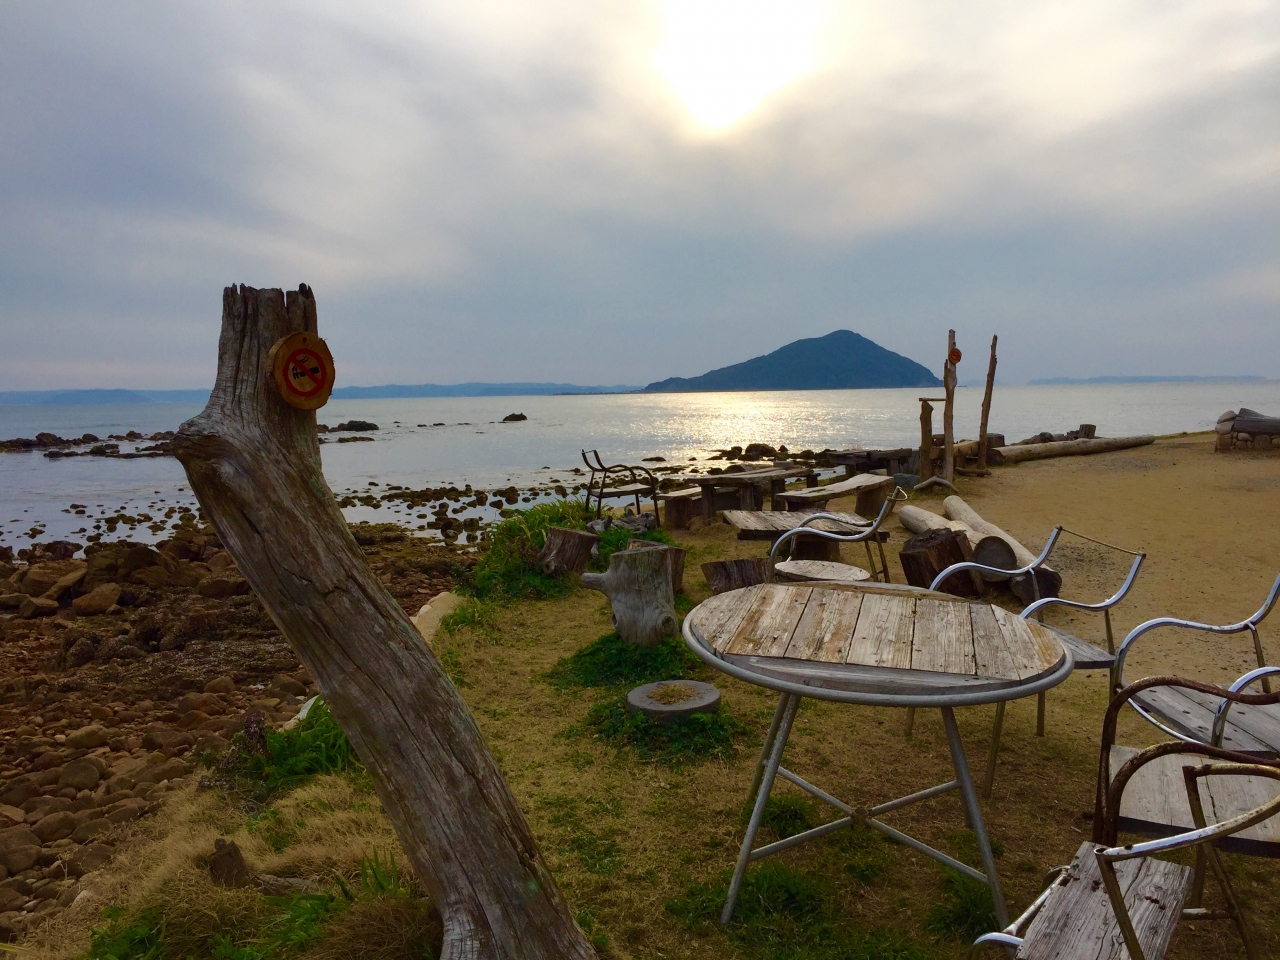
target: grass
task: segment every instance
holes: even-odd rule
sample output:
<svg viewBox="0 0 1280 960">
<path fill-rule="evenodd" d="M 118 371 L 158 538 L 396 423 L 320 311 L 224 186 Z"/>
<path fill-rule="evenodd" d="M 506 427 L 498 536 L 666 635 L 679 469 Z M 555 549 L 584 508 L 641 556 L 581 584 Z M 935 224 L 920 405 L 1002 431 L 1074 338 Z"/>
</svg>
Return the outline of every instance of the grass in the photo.
<svg viewBox="0 0 1280 960">
<path fill-rule="evenodd" d="M 615 631 L 605 635 L 555 664 L 545 677 L 552 686 L 560 690 L 625 686 L 631 687 L 661 680 L 686 679 L 700 663 L 679 638 L 666 638 L 654 647 L 641 647 L 623 640 Z"/>
<path fill-rule="evenodd" d="M 624 694 L 609 696 L 591 707 L 583 724 L 570 727 L 567 733 L 571 735 L 585 732 L 618 748 L 630 748 L 642 760 L 670 766 L 680 766 L 706 759 L 727 759 L 734 754 L 735 740 L 746 731 L 745 726 L 730 715 L 723 707 L 715 713 L 700 713 L 661 723 L 637 713 L 628 715 Z"/>
<path fill-rule="evenodd" d="M 483 555 L 473 569 L 466 571 L 459 586 L 476 600 L 504 602 L 525 598 L 541 599 L 565 595 L 573 588 L 568 578 L 547 576 L 537 565 L 535 559 L 545 542 L 547 532 L 551 527 L 582 528 L 591 518 L 589 509 L 582 500 L 561 500 L 516 511 L 509 517 L 487 529 L 481 539 Z M 458 610 L 443 619 L 446 630 L 464 625 L 456 619 Z"/>
<path fill-rule="evenodd" d="M 943 869 L 943 899 L 931 907 L 925 919 L 924 927 L 928 932 L 959 941 L 970 943 L 980 935 L 1000 929 L 991 893 L 986 885 L 968 876 L 951 869 Z"/>
<path fill-rule="evenodd" d="M 600 533 L 597 548 L 597 554 L 591 558 L 588 565 L 590 570 L 601 571 L 607 570 L 610 557 L 619 550 L 625 550 L 631 540 L 640 540 L 671 545 L 677 545 L 675 540 L 665 531 L 660 528 L 640 533 L 636 533 L 623 526 L 614 526 Z"/>
<path fill-rule="evenodd" d="M 359 768 L 359 762 L 345 734 L 322 701 L 317 701 L 302 721 L 292 729 L 283 731 L 265 730 L 262 743 L 256 747 L 243 732 L 235 736 L 229 749 L 216 763 L 216 780 L 230 791 L 255 804 L 264 804 L 284 791 L 300 785 L 314 775 L 340 773 Z"/>
</svg>

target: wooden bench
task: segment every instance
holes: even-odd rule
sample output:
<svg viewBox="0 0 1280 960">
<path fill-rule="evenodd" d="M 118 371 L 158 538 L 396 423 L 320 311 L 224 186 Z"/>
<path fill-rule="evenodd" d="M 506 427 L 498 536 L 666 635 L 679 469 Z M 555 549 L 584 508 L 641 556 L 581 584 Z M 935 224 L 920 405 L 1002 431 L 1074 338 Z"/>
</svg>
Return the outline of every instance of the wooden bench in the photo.
<svg viewBox="0 0 1280 960">
<path fill-rule="evenodd" d="M 872 575 L 865 569 L 852 565 L 838 562 L 815 560 L 787 560 L 775 564 L 774 572 L 778 581 L 813 581 L 843 583 L 852 583 L 870 580 Z"/>
<path fill-rule="evenodd" d="M 728 510 L 723 512 L 726 522 L 738 529 L 738 540 L 764 540 L 773 543 L 785 533 L 801 526 L 811 515 L 812 511 L 807 513 L 782 511 L 760 512 L 754 511 Z M 818 536 L 801 535 L 796 538 L 791 560 L 816 560 L 840 563 L 839 542 Z M 822 519 L 809 524 L 813 529 L 845 535 L 857 534 L 866 530 L 872 523 L 855 514 L 833 513 L 837 520 Z M 874 535 L 881 557 L 881 576 L 888 582 L 887 563 L 884 558 L 883 545 L 889 538 L 889 532 L 880 529 Z M 869 564 L 874 568 L 869 538 L 866 544 Z"/>
<path fill-rule="evenodd" d="M 701 505 L 702 491 L 700 487 L 694 486 L 666 492 L 659 492 L 656 499 L 659 503 L 666 504 L 663 519 L 668 529 L 687 530 L 694 513 Z"/>
<path fill-rule="evenodd" d="M 844 480 L 803 490 L 777 492 L 771 495 L 774 510 L 792 510 L 808 508 L 823 509 L 831 499 L 852 495 L 857 495 L 855 514 L 875 517 L 893 489 L 893 478 L 870 474 L 860 474 Z"/>
</svg>

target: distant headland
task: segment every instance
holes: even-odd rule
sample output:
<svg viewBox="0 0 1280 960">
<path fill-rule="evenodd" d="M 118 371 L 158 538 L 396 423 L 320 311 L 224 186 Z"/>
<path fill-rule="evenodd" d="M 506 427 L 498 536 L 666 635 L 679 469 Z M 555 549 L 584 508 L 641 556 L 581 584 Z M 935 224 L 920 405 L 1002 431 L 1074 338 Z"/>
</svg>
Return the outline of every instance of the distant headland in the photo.
<svg viewBox="0 0 1280 960">
<path fill-rule="evenodd" d="M 765 355 L 690 378 L 673 378 L 649 384 L 644 392 L 677 392 L 806 390 L 941 386 L 941 380 L 923 365 L 891 351 L 852 331 L 839 330 L 821 337 L 797 340 Z"/>
<path fill-rule="evenodd" d="M 1155 376 L 1102 376 L 1087 378 L 1058 377 L 1028 380 L 1028 385 L 1055 385 L 1179 383 L 1252 382 L 1265 382 L 1268 378 L 1260 376 L 1222 376 L 1159 375 Z"/>
</svg>

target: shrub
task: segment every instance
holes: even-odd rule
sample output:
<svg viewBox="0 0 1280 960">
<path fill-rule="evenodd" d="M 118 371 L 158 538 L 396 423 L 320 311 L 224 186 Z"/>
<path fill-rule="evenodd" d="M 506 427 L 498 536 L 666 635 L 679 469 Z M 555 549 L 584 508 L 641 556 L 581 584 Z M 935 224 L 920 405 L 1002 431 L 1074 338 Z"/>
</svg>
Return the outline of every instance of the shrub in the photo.
<svg viewBox="0 0 1280 960">
<path fill-rule="evenodd" d="M 536 564 L 535 558 L 544 545 L 547 531 L 554 526 L 581 529 L 590 518 L 590 511 L 582 500 L 561 500 L 516 511 L 509 517 L 486 530 L 481 540 L 484 552 L 477 564 L 464 576 L 461 587 L 477 599 L 505 601 L 529 597 L 540 598 L 566 595 L 570 587 L 567 579 L 546 576 Z"/>
</svg>

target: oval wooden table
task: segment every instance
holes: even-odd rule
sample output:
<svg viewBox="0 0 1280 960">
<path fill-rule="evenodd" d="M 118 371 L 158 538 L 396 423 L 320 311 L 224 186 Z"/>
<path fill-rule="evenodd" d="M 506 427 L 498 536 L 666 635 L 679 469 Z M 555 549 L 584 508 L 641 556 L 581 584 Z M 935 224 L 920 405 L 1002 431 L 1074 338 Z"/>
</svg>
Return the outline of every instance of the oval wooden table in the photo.
<svg viewBox="0 0 1280 960">
<path fill-rule="evenodd" d="M 756 585 L 715 596 L 698 605 L 684 620 L 683 637 L 692 651 L 714 668 L 744 681 L 778 691 L 780 697 L 750 789 L 754 805 L 720 922 L 730 920 L 748 863 L 855 823 L 863 823 L 989 886 L 1001 926 L 1008 925 L 1008 915 L 983 819 L 954 717 L 954 707 L 994 703 L 1025 697 L 1061 683 L 1074 669 L 1071 654 L 1047 627 L 1000 608 L 918 588 L 885 584 L 772 584 Z M 955 776 L 954 780 L 867 808 L 854 808 L 780 766 L 799 703 L 804 696 L 851 704 L 941 709 Z M 984 872 L 974 869 L 880 821 L 879 816 L 953 790 L 960 792 L 967 819 L 975 834 Z M 842 818 L 753 850 L 769 793 L 778 775 L 842 812 Z"/>
</svg>

